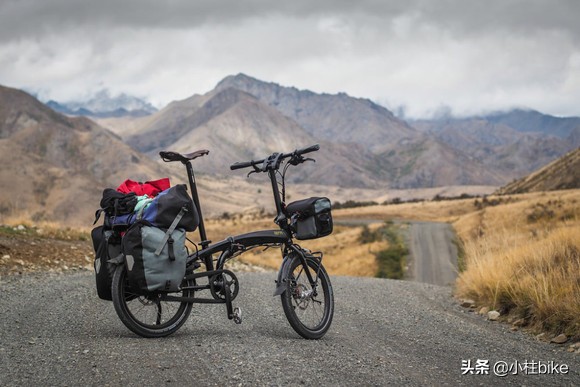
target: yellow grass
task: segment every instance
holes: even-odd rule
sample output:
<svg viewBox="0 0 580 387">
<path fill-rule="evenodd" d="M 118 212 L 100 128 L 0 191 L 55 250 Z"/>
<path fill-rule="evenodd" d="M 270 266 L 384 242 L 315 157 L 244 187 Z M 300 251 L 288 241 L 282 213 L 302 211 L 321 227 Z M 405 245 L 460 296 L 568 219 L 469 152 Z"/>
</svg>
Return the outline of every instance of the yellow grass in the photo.
<svg viewBox="0 0 580 387">
<path fill-rule="evenodd" d="M 474 299 L 481 306 L 488 306 L 511 314 L 511 318 L 523 318 L 528 325 L 537 330 L 546 330 L 555 334 L 563 333 L 580 338 L 580 190 L 569 190 L 541 193 L 535 193 L 487 198 L 483 205 L 481 199 L 469 199 L 454 201 L 428 202 L 357 208 L 340 210 L 333 213 L 336 219 L 398 219 L 439 221 L 452 223 L 462 243 L 465 269 L 458 277 L 456 292 L 459 297 Z"/>
<path fill-rule="evenodd" d="M 522 318 L 534 328 L 580 337 L 580 208 L 580 190 L 538 194 L 520 195 L 515 201 L 485 208 L 459 218 L 454 225 L 464 247 L 466 268 L 457 280 L 457 292 L 459 296 L 473 299 L 479 304 L 510 313 L 515 317 Z"/>
</svg>

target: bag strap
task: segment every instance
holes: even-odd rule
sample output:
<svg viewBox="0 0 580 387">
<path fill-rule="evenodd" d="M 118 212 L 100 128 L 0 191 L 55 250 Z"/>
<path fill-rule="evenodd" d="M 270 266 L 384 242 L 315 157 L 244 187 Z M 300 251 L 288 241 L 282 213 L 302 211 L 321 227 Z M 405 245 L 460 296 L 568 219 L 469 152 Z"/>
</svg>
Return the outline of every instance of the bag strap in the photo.
<svg viewBox="0 0 580 387">
<path fill-rule="evenodd" d="M 173 254 L 173 241 L 171 238 L 171 235 L 176 228 L 179 222 L 188 210 L 184 205 L 170 226 L 167 230 L 158 248 L 155 252 L 155 255 L 159 256 L 161 253 L 166 243 L 171 239 L 171 241 L 169 248 L 170 249 L 169 253 L 171 261 L 175 260 L 175 256 Z"/>
<path fill-rule="evenodd" d="M 95 213 L 95 219 L 93 223 L 93 227 L 95 225 L 100 218 L 101 214 L 105 211 L 103 208 L 98 209 Z"/>
</svg>

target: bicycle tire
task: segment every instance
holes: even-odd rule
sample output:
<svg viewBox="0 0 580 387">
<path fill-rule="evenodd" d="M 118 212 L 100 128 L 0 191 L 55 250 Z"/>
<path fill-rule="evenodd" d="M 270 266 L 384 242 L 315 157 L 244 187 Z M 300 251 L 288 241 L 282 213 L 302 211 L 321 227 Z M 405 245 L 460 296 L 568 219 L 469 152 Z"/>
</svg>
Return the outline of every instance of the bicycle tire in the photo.
<svg viewBox="0 0 580 387">
<path fill-rule="evenodd" d="M 125 265 L 119 265 L 114 273 L 112 284 L 112 295 L 114 307 L 117 314 L 124 325 L 130 330 L 140 336 L 150 338 L 155 338 L 168 336 L 174 333 L 185 323 L 191 312 L 193 303 L 163 301 L 159 299 L 160 295 L 143 296 L 132 292 L 127 282 Z M 194 290 L 185 290 L 180 293 L 185 297 L 193 297 Z"/>
<path fill-rule="evenodd" d="M 284 312 L 292 328 L 302 337 L 308 339 L 319 339 L 323 337 L 329 329 L 332 322 L 334 311 L 334 299 L 332 287 L 329 276 L 321 263 L 312 258 L 306 258 L 307 265 L 311 268 L 311 272 L 315 277 L 318 270 L 318 285 L 315 292 L 310 296 L 304 297 L 312 288 L 305 273 L 300 260 L 296 258 L 292 260 L 288 278 L 286 278 L 286 291 L 282 294 L 281 299 Z"/>
</svg>

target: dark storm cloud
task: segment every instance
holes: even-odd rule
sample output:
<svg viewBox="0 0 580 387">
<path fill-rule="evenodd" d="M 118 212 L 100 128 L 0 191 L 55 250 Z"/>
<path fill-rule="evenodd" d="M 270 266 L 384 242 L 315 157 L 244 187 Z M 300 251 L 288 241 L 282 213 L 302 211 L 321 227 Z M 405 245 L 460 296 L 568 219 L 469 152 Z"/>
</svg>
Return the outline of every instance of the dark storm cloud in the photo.
<svg viewBox="0 0 580 387">
<path fill-rule="evenodd" d="M 577 19 L 580 12 L 580 2 L 573 0 L 561 1 L 539 0 L 497 0 L 493 1 L 433 0 L 384 1 L 378 0 L 354 1 L 350 0 L 300 1 L 290 1 L 250 0 L 246 1 L 186 0 L 126 0 L 122 1 L 112 0 L 89 1 L 67 0 L 8 0 L 0 3 L 0 38 L 4 40 L 67 28 L 98 26 L 171 29 L 176 28 L 190 28 L 207 23 L 235 23 L 248 18 L 259 18 L 277 14 L 292 17 L 325 16 L 340 16 L 358 18 L 366 15 L 387 24 L 393 19 L 401 15 L 414 15 L 418 27 L 421 24 L 437 25 L 458 33 L 469 34 L 499 29 L 516 33 L 532 33 L 542 30 L 564 30 L 576 37 L 580 36 L 580 24 Z"/>
</svg>

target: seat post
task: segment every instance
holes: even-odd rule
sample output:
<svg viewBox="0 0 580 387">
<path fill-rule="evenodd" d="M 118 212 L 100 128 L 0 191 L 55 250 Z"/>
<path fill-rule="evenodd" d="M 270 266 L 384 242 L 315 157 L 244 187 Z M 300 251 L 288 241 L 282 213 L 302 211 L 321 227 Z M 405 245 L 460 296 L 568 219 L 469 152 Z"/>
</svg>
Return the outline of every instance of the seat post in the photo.
<svg viewBox="0 0 580 387">
<path fill-rule="evenodd" d="M 202 249 L 206 249 L 210 242 L 207 238 L 200 202 L 197 189 L 196 184 L 195 178 L 192 166 L 189 160 L 184 163 L 186 166 L 191 192 L 192 199 L 197 209 L 199 216 L 199 232 L 201 240 Z"/>
</svg>

